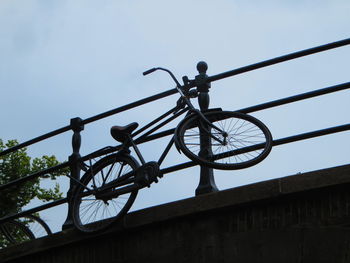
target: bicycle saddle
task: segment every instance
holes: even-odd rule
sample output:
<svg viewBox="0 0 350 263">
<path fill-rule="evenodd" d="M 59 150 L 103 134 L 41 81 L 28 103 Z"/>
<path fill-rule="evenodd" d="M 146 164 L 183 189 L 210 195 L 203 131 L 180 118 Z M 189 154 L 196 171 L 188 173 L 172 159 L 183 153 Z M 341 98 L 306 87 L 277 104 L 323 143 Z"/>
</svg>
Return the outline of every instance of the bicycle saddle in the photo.
<svg viewBox="0 0 350 263">
<path fill-rule="evenodd" d="M 125 126 L 115 126 L 111 127 L 110 133 L 114 139 L 120 142 L 124 142 L 128 137 L 127 135 L 131 135 L 132 132 L 137 128 L 139 124 L 137 122 L 133 122 Z"/>
</svg>

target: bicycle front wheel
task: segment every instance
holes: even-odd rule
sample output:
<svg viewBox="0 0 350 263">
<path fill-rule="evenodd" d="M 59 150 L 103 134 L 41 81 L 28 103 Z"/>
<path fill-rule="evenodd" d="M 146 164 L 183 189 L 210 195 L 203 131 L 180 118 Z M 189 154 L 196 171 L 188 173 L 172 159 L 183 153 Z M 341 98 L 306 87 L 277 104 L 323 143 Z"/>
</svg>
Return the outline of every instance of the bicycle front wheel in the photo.
<svg viewBox="0 0 350 263">
<path fill-rule="evenodd" d="M 83 232 L 93 232 L 102 231 L 114 223 L 126 213 L 134 202 L 138 191 L 134 190 L 117 196 L 113 195 L 103 195 L 104 191 L 110 193 L 118 189 L 118 186 L 107 190 L 103 190 L 103 187 L 108 183 L 120 181 L 119 187 L 123 187 L 128 186 L 122 182 L 126 180 L 132 182 L 132 177 L 136 174 L 131 172 L 134 171 L 140 166 L 135 159 L 129 156 L 122 156 L 118 154 L 112 154 L 96 162 L 85 174 L 80 181 L 85 187 L 81 185 L 77 187 L 73 197 L 73 220 L 77 229 Z M 128 178 L 124 177 L 128 174 L 132 174 Z"/>
<path fill-rule="evenodd" d="M 222 131 L 226 133 L 226 135 L 205 123 L 197 114 L 190 115 L 181 122 L 177 128 L 175 133 L 177 145 L 186 156 L 192 160 L 202 165 L 217 169 L 226 170 L 243 169 L 254 165 L 265 159 L 271 150 L 272 146 L 272 137 L 270 132 L 266 126 L 259 120 L 249 115 L 236 112 L 226 111 L 209 111 L 203 114 L 207 120 Z"/>
</svg>

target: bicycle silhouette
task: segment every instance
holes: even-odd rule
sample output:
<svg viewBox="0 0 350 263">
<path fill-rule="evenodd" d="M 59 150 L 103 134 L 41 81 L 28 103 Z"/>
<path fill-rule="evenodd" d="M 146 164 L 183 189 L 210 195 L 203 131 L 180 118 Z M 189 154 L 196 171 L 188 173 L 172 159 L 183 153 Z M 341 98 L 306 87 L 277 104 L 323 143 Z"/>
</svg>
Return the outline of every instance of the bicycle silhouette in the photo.
<svg viewBox="0 0 350 263">
<path fill-rule="evenodd" d="M 14 220 L 10 220 L 0 224 L 0 248 L 2 248 L 38 238 L 52 234 L 52 233 L 48 225 L 40 217 L 33 215 L 28 215 L 20 217 Z"/>
<path fill-rule="evenodd" d="M 158 118 L 136 131 L 138 123 L 134 122 L 124 126 L 112 126 L 111 131 L 112 137 L 121 144 L 116 152 L 110 154 L 89 166 L 77 185 L 72 198 L 72 210 L 73 222 L 77 229 L 83 232 L 93 232 L 103 230 L 116 222 L 126 214 L 132 205 L 139 190 L 143 188 L 148 187 L 162 177 L 160 166 L 174 144 L 179 151 L 198 164 L 216 169 L 229 170 L 246 168 L 254 165 L 266 158 L 272 147 L 272 137 L 268 128 L 259 120 L 246 114 L 218 109 L 211 109 L 202 112 L 194 107 L 190 100 L 198 96 L 198 89 L 185 82 L 184 86 L 180 84 L 171 71 L 164 68 L 154 68 L 142 74 L 146 75 L 158 70 L 166 71 L 176 83 L 176 88 L 180 96 L 176 106 Z M 146 162 L 135 142 L 134 137 L 142 132 L 147 136 L 174 119 L 186 113 L 185 117 L 177 126 L 173 135 L 158 161 Z M 131 147 L 136 154 L 137 159 L 131 156 Z"/>
</svg>

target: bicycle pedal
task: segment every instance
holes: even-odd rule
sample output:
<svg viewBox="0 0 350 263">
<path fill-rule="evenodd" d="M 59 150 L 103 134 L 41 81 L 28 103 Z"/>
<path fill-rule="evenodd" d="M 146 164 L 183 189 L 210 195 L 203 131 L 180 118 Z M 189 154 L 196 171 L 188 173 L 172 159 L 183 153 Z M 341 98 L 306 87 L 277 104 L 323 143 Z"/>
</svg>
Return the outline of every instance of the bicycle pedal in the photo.
<svg viewBox="0 0 350 263">
<path fill-rule="evenodd" d="M 136 176 L 135 183 L 141 186 L 142 187 L 150 187 L 150 185 L 154 182 L 158 183 L 158 177 L 160 177 L 159 166 L 157 162 L 149 162 L 138 168 L 137 174 Z"/>
</svg>

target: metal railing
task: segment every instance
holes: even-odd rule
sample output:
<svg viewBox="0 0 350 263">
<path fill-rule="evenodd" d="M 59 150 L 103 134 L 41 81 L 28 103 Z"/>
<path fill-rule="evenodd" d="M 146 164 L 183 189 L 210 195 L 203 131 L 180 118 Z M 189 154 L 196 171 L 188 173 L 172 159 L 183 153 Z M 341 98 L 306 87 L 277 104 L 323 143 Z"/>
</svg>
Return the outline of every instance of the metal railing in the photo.
<svg viewBox="0 0 350 263">
<path fill-rule="evenodd" d="M 75 118 L 71 119 L 70 125 L 61 128 L 32 139 L 0 152 L 0 157 L 18 150 L 55 136 L 71 130 L 73 131 L 72 143 L 73 153 L 69 157 L 68 161 L 47 169 L 28 175 L 26 175 L 18 179 L 0 186 L 0 191 L 22 184 L 26 182 L 61 169 L 66 167 L 70 167 L 72 177 L 79 181 L 80 167 L 79 162 L 89 160 L 94 154 L 94 153 L 81 157 L 79 151 L 81 142 L 80 131 L 84 130 L 84 125 L 97 121 L 102 119 L 163 98 L 177 93 L 177 89 L 170 89 L 170 90 L 139 100 L 111 110 L 85 119 Z M 208 85 L 212 82 L 283 62 L 309 55 L 340 47 L 350 44 L 350 38 L 343 40 L 312 48 L 300 51 L 260 62 L 215 75 L 211 76 L 200 74 L 193 80 L 188 80 L 188 85 L 192 87 L 199 87 L 204 85 Z M 286 104 L 332 93 L 350 88 L 350 82 L 337 85 L 316 90 L 253 106 L 238 110 L 238 112 L 246 113 L 250 113 L 280 106 Z M 350 130 L 350 123 L 342 125 L 277 139 L 273 141 L 273 146 L 281 145 L 307 139 L 339 132 Z M 0 219 L 0 224 L 13 219 L 26 215 L 42 211 L 69 202 L 74 180 L 71 179 L 71 185 L 66 197 L 16 214 L 6 216 Z M 158 139 L 170 135 L 174 133 L 174 129 L 170 129 L 137 139 L 135 142 L 139 144 Z M 198 165 L 192 161 L 178 164 L 162 169 L 161 173 L 166 174 Z M 68 215 L 64 225 L 69 228 L 72 224 L 69 210 Z M 205 170 L 210 168 L 201 167 Z M 104 152 L 108 154 L 108 149 Z"/>
</svg>

